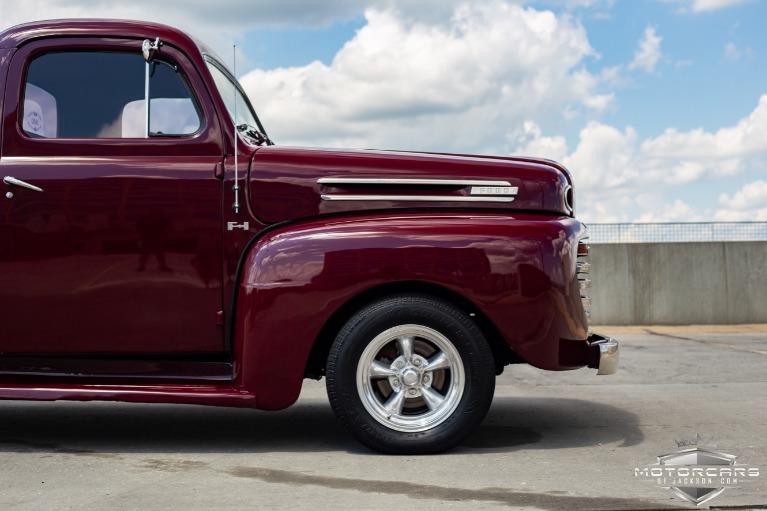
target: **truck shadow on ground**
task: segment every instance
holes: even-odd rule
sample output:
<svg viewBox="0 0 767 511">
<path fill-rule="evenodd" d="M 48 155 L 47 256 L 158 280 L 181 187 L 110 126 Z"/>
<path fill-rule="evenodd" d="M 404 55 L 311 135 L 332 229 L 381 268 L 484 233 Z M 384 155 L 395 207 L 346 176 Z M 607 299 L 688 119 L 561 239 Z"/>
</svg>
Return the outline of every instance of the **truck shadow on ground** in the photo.
<svg viewBox="0 0 767 511">
<path fill-rule="evenodd" d="M 462 449 L 479 449 L 503 452 L 523 448 L 548 449 L 589 446 L 619 442 L 619 447 L 631 447 L 642 443 L 644 436 L 639 425 L 639 417 L 631 412 L 598 402 L 578 399 L 555 398 L 504 397 L 495 399 L 488 415 L 479 429 L 462 444 Z"/>
<path fill-rule="evenodd" d="M 334 417 L 327 402 L 321 399 L 303 400 L 285 411 L 272 412 L 197 406 L 117 403 L 33 402 L 0 402 L 0 452 L 51 452 L 91 454 L 106 453 L 306 452 L 346 451 L 352 454 L 371 454 L 346 434 Z M 620 442 L 623 448 L 643 442 L 638 416 L 625 410 L 601 403 L 577 399 L 555 398 L 496 398 L 483 425 L 453 452 L 491 451 L 509 452 L 521 449 L 550 449 L 586 446 Z"/>
</svg>

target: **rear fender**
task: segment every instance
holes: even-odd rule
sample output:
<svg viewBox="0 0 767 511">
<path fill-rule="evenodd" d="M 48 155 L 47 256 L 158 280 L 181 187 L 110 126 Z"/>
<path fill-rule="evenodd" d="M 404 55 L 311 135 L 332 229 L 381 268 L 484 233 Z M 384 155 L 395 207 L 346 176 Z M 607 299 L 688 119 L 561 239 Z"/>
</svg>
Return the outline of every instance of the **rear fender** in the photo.
<svg viewBox="0 0 767 511">
<path fill-rule="evenodd" d="M 343 306 L 369 290 L 399 282 L 421 282 L 449 290 L 477 306 L 501 332 L 505 342 L 529 362 L 558 360 L 557 351 L 549 353 L 544 345 L 535 343 L 543 337 L 557 338 L 550 349 L 555 350 L 560 338 L 586 338 L 586 327 L 580 299 L 569 299 L 575 274 L 575 260 L 569 261 L 582 226 L 568 217 L 510 216 L 505 214 L 403 213 L 317 219 L 279 227 L 260 237 L 245 258 L 238 291 L 234 347 L 237 358 L 235 381 L 240 387 L 256 394 L 259 409 L 282 409 L 297 400 L 311 350 L 329 319 Z M 563 310 L 570 320 L 560 321 Z"/>
</svg>

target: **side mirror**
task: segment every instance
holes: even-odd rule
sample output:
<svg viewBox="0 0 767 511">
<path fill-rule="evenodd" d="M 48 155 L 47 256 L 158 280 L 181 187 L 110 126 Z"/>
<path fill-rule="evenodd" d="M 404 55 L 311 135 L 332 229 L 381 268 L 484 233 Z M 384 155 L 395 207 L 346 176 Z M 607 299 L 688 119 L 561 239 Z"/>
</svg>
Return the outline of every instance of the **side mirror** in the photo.
<svg viewBox="0 0 767 511">
<path fill-rule="evenodd" d="M 152 61 L 156 53 L 159 49 L 162 43 L 160 41 L 158 36 L 153 43 L 150 39 L 145 39 L 142 44 L 142 53 L 145 60 L 148 63 Z"/>
</svg>

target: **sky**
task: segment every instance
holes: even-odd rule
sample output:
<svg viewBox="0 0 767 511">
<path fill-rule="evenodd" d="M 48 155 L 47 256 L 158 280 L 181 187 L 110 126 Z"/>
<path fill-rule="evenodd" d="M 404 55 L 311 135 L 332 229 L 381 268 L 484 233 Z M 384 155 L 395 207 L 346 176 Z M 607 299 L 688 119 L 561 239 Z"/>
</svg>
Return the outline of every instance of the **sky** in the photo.
<svg viewBox="0 0 767 511">
<path fill-rule="evenodd" d="M 179 27 L 212 45 L 231 69 L 235 54 L 237 74 L 272 139 L 280 145 L 416 150 L 545 157 L 563 162 L 574 175 L 578 217 L 588 223 L 655 222 L 767 221 L 767 30 L 767 0 L 339 0 L 166 0 L 162 2 L 102 0 L 0 0 L 0 30 L 19 23 L 45 18 L 102 17 L 157 21 Z"/>
</svg>

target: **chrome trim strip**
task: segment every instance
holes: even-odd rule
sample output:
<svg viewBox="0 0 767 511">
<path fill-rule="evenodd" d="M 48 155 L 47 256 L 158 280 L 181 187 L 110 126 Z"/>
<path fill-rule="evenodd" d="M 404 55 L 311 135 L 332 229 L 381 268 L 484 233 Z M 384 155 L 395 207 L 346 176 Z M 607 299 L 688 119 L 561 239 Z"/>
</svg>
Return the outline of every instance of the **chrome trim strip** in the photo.
<svg viewBox="0 0 767 511">
<path fill-rule="evenodd" d="M 576 265 L 576 272 L 578 273 L 585 274 L 589 274 L 590 270 L 591 264 L 587 262 L 577 262 Z"/>
<path fill-rule="evenodd" d="M 591 280 L 589 279 L 578 279 L 580 289 L 583 290 L 589 289 L 590 287 Z"/>
<path fill-rule="evenodd" d="M 588 308 L 591 307 L 591 298 L 587 296 L 581 296 L 581 301 L 584 308 Z"/>
<path fill-rule="evenodd" d="M 495 196 L 516 196 L 518 193 L 518 187 L 500 186 L 472 186 L 470 189 L 470 195 L 477 195 L 486 196 L 490 195 Z"/>
<path fill-rule="evenodd" d="M 565 207 L 571 215 L 574 211 L 574 205 L 572 200 L 570 199 L 574 198 L 570 195 L 571 191 L 574 195 L 573 187 L 569 184 L 565 186 L 563 191 L 564 197 L 564 203 Z"/>
<path fill-rule="evenodd" d="M 511 183 L 507 181 L 462 180 L 446 179 L 424 179 L 402 178 L 326 178 L 317 179 L 317 184 L 333 186 L 334 185 L 352 185 L 356 184 L 371 185 L 422 185 L 445 186 L 459 186 L 463 187 L 474 186 L 511 187 Z"/>
<path fill-rule="evenodd" d="M 506 196 L 438 196 L 396 195 L 326 195 L 322 194 L 321 199 L 327 201 L 408 201 L 419 202 L 423 201 L 436 202 L 513 202 L 516 197 Z"/>
</svg>

